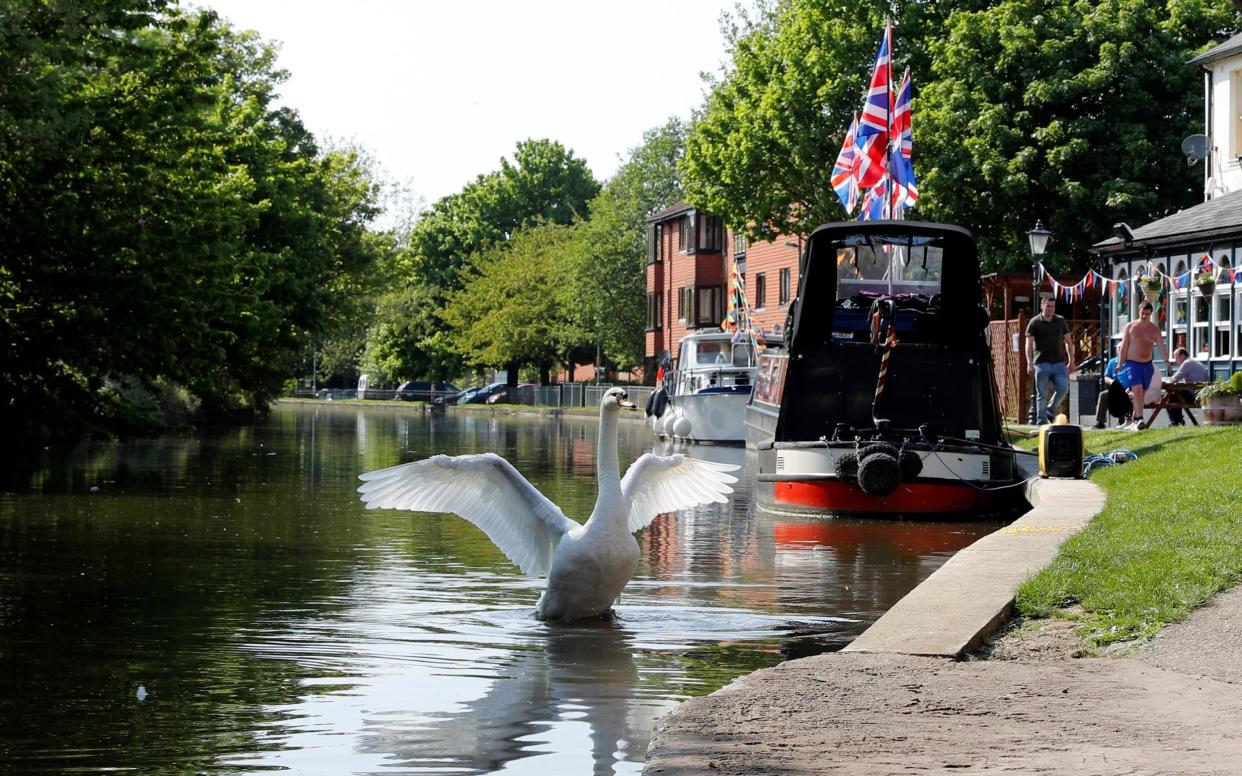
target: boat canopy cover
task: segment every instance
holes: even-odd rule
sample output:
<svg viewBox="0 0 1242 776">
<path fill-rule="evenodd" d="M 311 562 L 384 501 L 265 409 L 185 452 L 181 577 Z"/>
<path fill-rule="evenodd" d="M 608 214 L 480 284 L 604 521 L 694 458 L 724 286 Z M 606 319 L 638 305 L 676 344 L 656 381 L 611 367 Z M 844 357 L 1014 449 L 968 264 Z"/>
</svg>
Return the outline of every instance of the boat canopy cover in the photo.
<svg viewBox="0 0 1242 776">
<path fill-rule="evenodd" d="M 999 442 L 1001 426 L 986 336 L 988 317 L 983 307 L 977 249 L 971 233 L 957 226 L 907 221 L 878 221 L 823 225 L 812 234 L 803 259 L 789 345 L 790 362 L 776 439 L 814 439 L 831 432 L 839 422 L 854 428 L 870 428 L 875 418 L 889 419 L 894 428 L 915 428 L 927 424 L 939 434 Z M 877 402 L 875 390 L 889 332 L 897 339 L 887 362 L 885 387 Z"/>
</svg>

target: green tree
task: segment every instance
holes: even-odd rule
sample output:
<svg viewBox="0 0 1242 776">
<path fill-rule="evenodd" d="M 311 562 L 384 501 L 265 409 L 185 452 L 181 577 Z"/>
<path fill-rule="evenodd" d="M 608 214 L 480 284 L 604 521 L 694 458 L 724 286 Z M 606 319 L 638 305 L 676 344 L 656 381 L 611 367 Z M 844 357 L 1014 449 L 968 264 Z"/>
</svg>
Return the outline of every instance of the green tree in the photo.
<svg viewBox="0 0 1242 776">
<path fill-rule="evenodd" d="M 0 47 L 0 227 L 0 427 L 23 434 L 73 433 L 83 428 L 112 429 L 134 417 L 125 386 L 187 385 L 209 410 L 262 406 L 277 392 L 305 347 L 306 332 L 320 333 L 330 312 L 351 294 L 377 253 L 365 223 L 375 214 L 373 185 L 349 154 L 321 154 L 293 112 L 271 106 L 282 73 L 274 69 L 274 53 L 252 33 L 235 33 L 209 12 L 183 13 L 157 0 L 109 0 L 97 3 L 45 3 L 38 0 L 8 0 Z"/>
<path fill-rule="evenodd" d="M 458 375 L 472 359 L 464 359 L 464 352 L 452 344 L 459 339 L 438 313 L 451 293 L 461 289 L 473 257 L 501 244 L 521 230 L 539 223 L 566 225 L 589 214 L 589 205 L 600 189 L 584 162 L 559 143 L 544 139 L 518 142 L 512 160 L 502 158 L 499 169 L 477 177 L 458 192 L 438 200 L 413 226 L 395 261 L 384 270 L 390 292 L 378 308 L 370 331 L 365 360 L 367 369 L 394 379 L 409 377 L 449 378 Z M 483 366 L 494 367 L 502 362 L 488 362 Z"/>
<path fill-rule="evenodd" d="M 590 205 L 591 218 L 576 226 L 565 275 L 559 285 L 572 320 L 573 338 L 583 344 L 599 344 L 609 362 L 626 369 L 641 362 L 644 344 L 646 265 L 646 216 L 684 199 L 678 172 L 687 126 L 675 116 L 662 125 L 644 132 L 642 144 L 630 151 L 629 156 Z"/>
<path fill-rule="evenodd" d="M 567 341 L 570 324 L 563 305 L 558 302 L 557 285 L 562 273 L 572 236 L 572 227 L 544 223 L 518 231 L 507 241 L 475 255 L 464 275 L 462 287 L 449 293 L 447 303 L 441 313 L 443 319 L 450 327 L 450 339 L 455 349 L 469 365 L 479 369 L 499 365 L 509 366 L 512 379 L 520 364 L 532 364 L 540 369 L 542 382 L 547 383 L 551 366 L 563 362 L 567 349 L 576 343 Z"/>
<path fill-rule="evenodd" d="M 518 142 L 512 161 L 501 158 L 500 169 L 478 177 L 459 192 L 438 200 L 413 228 L 401 263 L 411 278 L 432 288 L 448 291 L 460 287 L 459 270 L 465 266 L 469 257 L 506 239 L 522 228 L 537 223 L 568 224 L 589 214 L 588 203 L 599 191 L 599 185 L 584 162 L 559 143 L 545 139 Z"/>
<path fill-rule="evenodd" d="M 683 171 L 688 199 L 698 207 L 721 216 L 733 228 L 756 240 L 769 240 L 779 235 L 808 234 L 816 225 L 845 217 L 828 179 L 853 113 L 859 108 L 888 8 L 885 4 L 828 4 L 815 0 L 786 0 L 736 17 L 724 29 L 730 61 L 725 73 L 712 80 L 710 93 L 687 138 Z M 943 3 L 898 3 L 909 8 L 910 28 L 920 29 Z M 909 44 L 897 52 L 897 64 L 903 65 Z"/>
<path fill-rule="evenodd" d="M 914 120 L 915 160 L 922 195 L 916 216 L 967 225 L 979 235 L 986 266 L 999 269 L 1026 260 L 1025 231 L 1040 217 L 1056 232 L 1059 250 L 1081 263 L 1089 245 L 1107 235 L 1116 220 L 1144 221 L 1193 202 L 1197 175 L 1181 164 L 1176 142 L 1201 124 L 1202 92 L 1185 60 L 1238 25 L 1238 15 L 1227 0 L 1108 0 L 1092 3 L 1069 0 L 915 2 L 839 7 L 809 0 L 786 0 L 741 19 L 726 31 L 732 62 L 715 84 L 687 140 L 684 176 L 689 200 L 761 240 L 780 234 L 806 234 L 818 224 L 845 216 L 829 184 L 830 171 L 851 117 L 859 107 L 887 12 L 894 16 L 894 72 L 912 66 L 916 92 Z"/>
<path fill-rule="evenodd" d="M 1202 172 L 1188 168 L 1178 150 L 1182 137 L 1201 130 L 1203 111 L 1202 74 L 1185 62 L 1228 29 L 1236 29 L 1240 18 L 1227 0 L 1108 0 L 1092 3 L 1009 0 L 978 10 L 959 10 L 951 15 L 941 36 L 930 44 L 933 71 L 916 104 L 916 157 L 926 201 L 920 215 L 962 224 L 977 233 L 986 262 L 997 270 L 1028 266 L 1025 234 L 1039 217 L 1055 233 L 1054 254 L 1082 268 L 1090 245 L 1109 235 L 1111 223 L 1143 223 L 1201 200 Z"/>
</svg>

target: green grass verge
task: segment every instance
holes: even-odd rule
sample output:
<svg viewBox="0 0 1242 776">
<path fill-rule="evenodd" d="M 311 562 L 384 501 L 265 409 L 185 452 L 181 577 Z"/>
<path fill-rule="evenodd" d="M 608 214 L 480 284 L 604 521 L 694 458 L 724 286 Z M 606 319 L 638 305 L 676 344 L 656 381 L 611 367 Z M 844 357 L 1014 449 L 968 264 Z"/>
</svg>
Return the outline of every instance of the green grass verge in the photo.
<svg viewBox="0 0 1242 776">
<path fill-rule="evenodd" d="M 1107 506 L 1082 532 L 1066 542 L 1054 562 L 1018 589 L 1017 609 L 1028 618 L 1056 616 L 1079 619 L 1078 634 L 1088 646 L 1150 638 L 1165 625 L 1179 621 L 1218 592 L 1242 581 L 1242 427 L 1185 427 L 1130 432 L 1090 431 L 1084 440 L 1090 454 L 1125 448 L 1139 455 L 1137 461 L 1093 472 L 1090 478 L 1107 492 Z"/>
</svg>

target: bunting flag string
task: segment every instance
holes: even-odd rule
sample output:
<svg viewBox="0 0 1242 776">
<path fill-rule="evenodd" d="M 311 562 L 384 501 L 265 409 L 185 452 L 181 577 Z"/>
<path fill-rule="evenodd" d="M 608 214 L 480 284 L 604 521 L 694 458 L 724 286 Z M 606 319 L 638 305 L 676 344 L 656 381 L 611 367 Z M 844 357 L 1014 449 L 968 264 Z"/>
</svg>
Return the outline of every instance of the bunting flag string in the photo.
<svg viewBox="0 0 1242 776">
<path fill-rule="evenodd" d="M 1161 289 L 1186 290 L 1191 284 L 1194 277 L 1205 271 L 1211 272 L 1218 281 L 1238 284 L 1242 275 L 1242 268 L 1231 268 L 1221 265 L 1205 253 L 1198 261 L 1195 269 L 1173 276 L 1156 267 L 1149 267 L 1147 272 L 1136 272 L 1133 277 L 1122 279 L 1109 278 L 1094 270 L 1089 270 L 1079 282 L 1069 285 L 1062 283 L 1050 273 L 1041 262 L 1036 264 L 1037 285 L 1042 285 L 1043 279 L 1047 279 L 1054 298 L 1070 303 L 1083 299 L 1087 291 L 1099 287 L 1102 293 L 1111 293 L 1121 301 L 1125 300 L 1130 287 L 1138 287 L 1148 282 L 1148 278 L 1157 278 Z"/>
</svg>

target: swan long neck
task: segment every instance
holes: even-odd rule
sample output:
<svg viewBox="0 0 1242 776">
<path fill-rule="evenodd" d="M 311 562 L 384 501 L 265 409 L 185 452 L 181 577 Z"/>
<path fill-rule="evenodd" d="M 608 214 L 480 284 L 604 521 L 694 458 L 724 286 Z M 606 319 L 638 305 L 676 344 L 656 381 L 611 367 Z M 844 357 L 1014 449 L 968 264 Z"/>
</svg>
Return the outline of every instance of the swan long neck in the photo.
<svg viewBox="0 0 1242 776">
<path fill-rule="evenodd" d="M 620 481 L 618 458 L 618 412 L 601 406 L 600 414 L 599 433 L 596 454 L 597 482 L 601 496 L 608 490 L 616 489 L 619 497 Z"/>
</svg>

